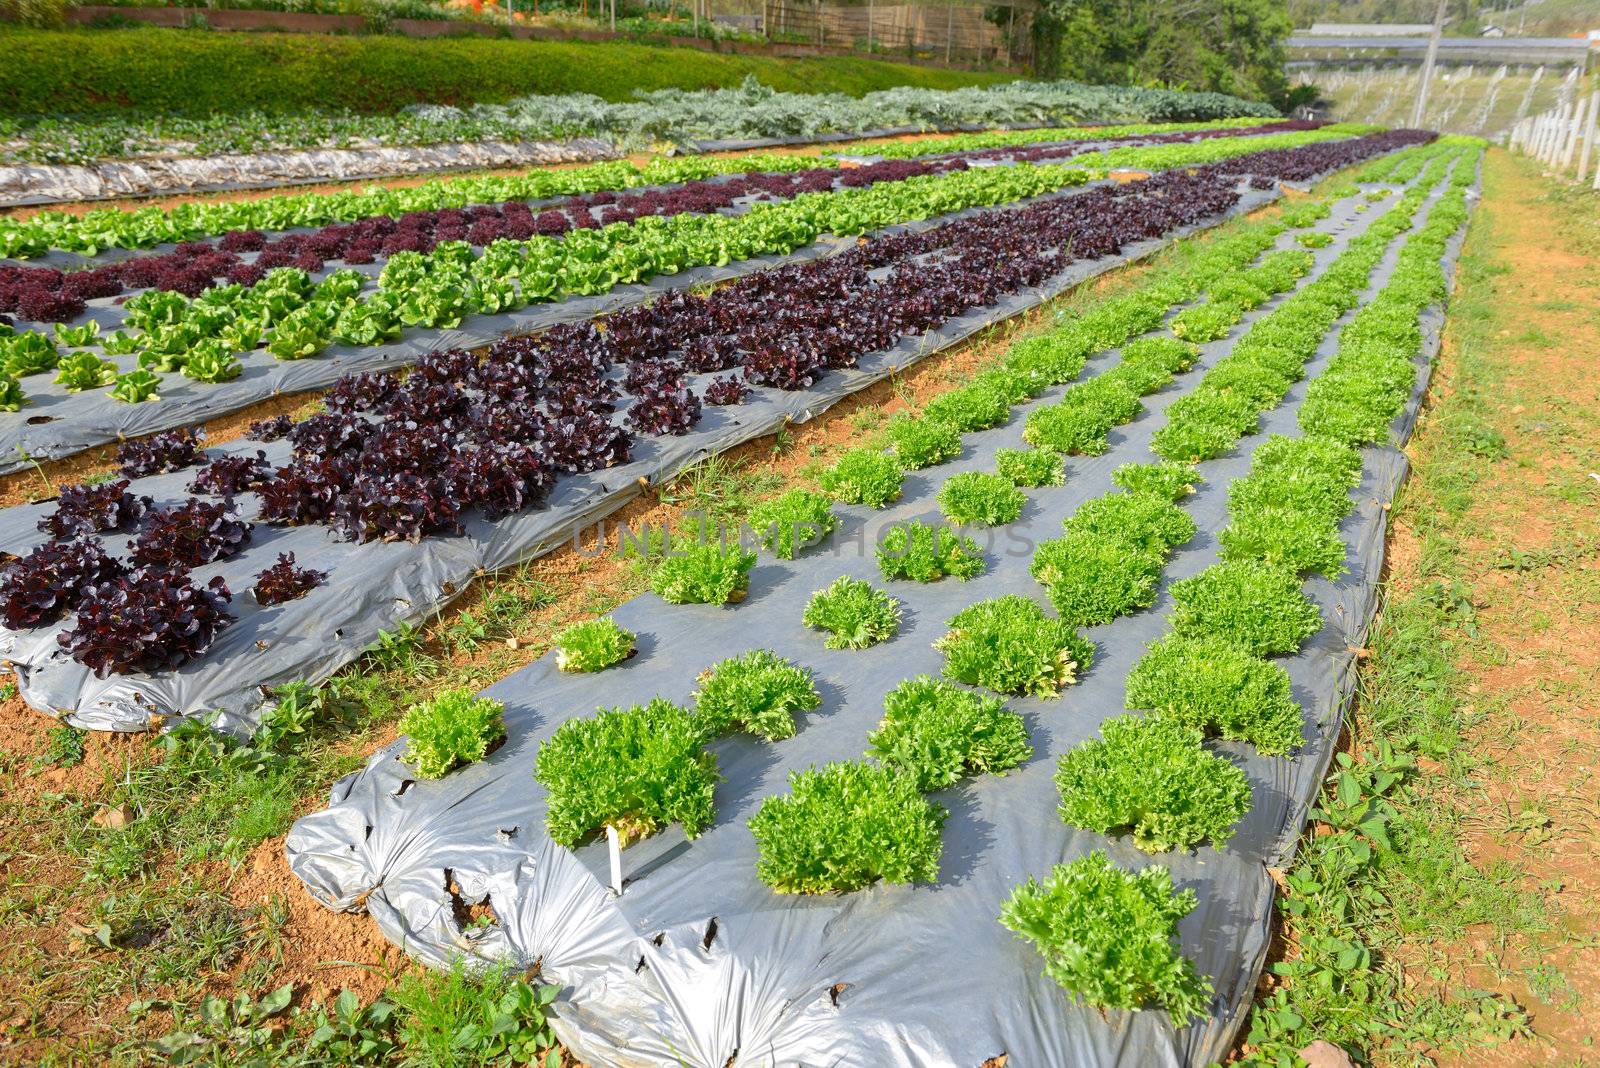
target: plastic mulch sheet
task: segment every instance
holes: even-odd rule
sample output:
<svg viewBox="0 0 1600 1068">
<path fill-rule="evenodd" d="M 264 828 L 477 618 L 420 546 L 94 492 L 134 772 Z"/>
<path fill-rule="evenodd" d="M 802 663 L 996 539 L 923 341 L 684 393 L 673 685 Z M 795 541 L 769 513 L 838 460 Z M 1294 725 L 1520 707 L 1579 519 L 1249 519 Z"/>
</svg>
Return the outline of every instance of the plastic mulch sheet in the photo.
<svg viewBox="0 0 1600 1068">
<path fill-rule="evenodd" d="M 558 481 L 548 506 L 490 523 L 475 512 L 468 517 L 463 537 L 429 537 L 417 543 L 353 543 L 340 541 L 324 526 L 280 527 L 257 523 L 249 547 L 234 559 L 194 570 L 197 584 L 221 574 L 236 595 L 230 610 L 237 619 L 206 653 L 172 672 L 99 678 L 61 653 L 55 638 L 62 624 L 25 631 L 0 630 L 0 656 L 13 662 L 23 698 L 34 707 L 56 712 L 82 728 L 146 730 L 154 717 L 220 712 L 219 727 L 244 734 L 254 728 L 267 688 L 295 680 L 325 678 L 374 642 L 381 631 L 426 618 L 456 596 L 480 570 L 496 570 L 547 551 L 625 504 L 640 491 L 641 480 L 659 482 L 704 457 L 811 418 L 838 400 L 902 367 L 1117 266 L 1148 256 L 1172 240 L 1274 201 L 1279 191 L 1245 190 L 1233 210 L 1197 226 L 1127 246 L 1120 255 L 1075 263 L 1041 287 L 952 320 L 939 330 L 905 339 L 889 350 L 864 356 L 856 368 L 830 371 L 809 389 L 797 393 L 759 387 L 744 405 L 707 408 L 695 431 L 681 437 L 638 436 L 631 463 Z M 246 592 L 259 572 L 284 552 L 293 552 L 299 565 L 329 572 L 328 581 L 301 599 L 263 610 Z M 20 554 L 46 539 L 35 524 L 55 506 L 43 503 L 0 511 L 0 543 Z M 135 488 L 164 505 L 183 501 L 195 469 L 138 481 Z M 210 451 L 225 453 L 264 451 L 275 465 L 287 458 L 288 444 L 238 441 Z M 243 518 L 255 517 L 255 497 L 248 493 L 237 498 Z M 957 215 L 889 230 L 927 229 Z M 695 376 L 690 384 L 699 393 L 711 376 Z M 463 338 L 446 338 L 438 344 L 463 344 Z M 288 367 L 331 362 L 317 359 Z M 107 537 L 109 552 L 120 547 Z"/>
<path fill-rule="evenodd" d="M 315 184 L 442 171 L 580 162 L 617 158 L 621 151 L 607 139 L 583 138 L 562 142 L 468 142 L 431 145 L 312 149 L 190 157 L 158 156 L 85 164 L 20 164 L 0 166 L 0 207 L 35 206 L 93 200 L 205 192 L 222 192 L 304 184 Z"/>
<path fill-rule="evenodd" d="M 548 656 L 485 691 L 505 703 L 509 739 L 487 759 L 436 781 L 413 781 L 398 741 L 334 787 L 328 809 L 301 819 L 287 837 L 288 863 L 313 894 L 332 908 L 368 911 L 388 938 L 434 966 L 465 954 L 539 967 L 542 980 L 561 985 L 554 1026 L 575 1057 L 594 1065 L 962 1066 L 976 1068 L 1003 1053 L 1016 1065 L 1204 1065 L 1228 1053 L 1267 949 L 1274 888 L 1266 867 L 1287 865 L 1332 752 L 1354 683 L 1352 666 L 1373 609 L 1384 550 L 1385 510 L 1406 470 L 1397 447 L 1367 448 L 1356 508 L 1343 524 L 1348 570 L 1339 580 L 1307 583 L 1328 624 L 1296 656 L 1283 659 L 1305 714 L 1305 746 L 1290 758 L 1266 758 L 1240 743 L 1216 746 L 1249 774 L 1254 806 L 1225 848 L 1145 856 L 1127 842 L 1069 828 L 1058 818 L 1052 774 L 1058 757 L 1122 711 L 1124 677 L 1147 643 L 1166 632 L 1167 588 L 1151 610 L 1083 631 L 1098 646 L 1094 667 L 1058 700 L 1012 699 L 1032 732 L 1033 759 L 1003 776 L 981 776 L 930 795 L 949 810 L 936 884 L 874 887 L 847 895 L 795 897 L 772 893 L 755 878 L 756 845 L 745 823 L 765 797 L 786 792 L 789 771 L 862 755 L 887 691 L 904 678 L 943 667 L 931 645 L 952 613 L 978 600 L 1012 592 L 1040 598 L 1027 570 L 1032 547 L 1085 501 L 1111 491 L 1116 466 L 1153 459 L 1147 445 L 1167 406 L 1230 348 L 1228 339 L 1203 346 L 1201 366 L 1147 401 L 1143 414 L 1112 433 L 1106 455 L 1070 459 L 1066 486 L 1032 490 L 1020 523 L 996 533 L 986 573 L 968 583 L 882 584 L 870 552 L 877 530 L 914 516 L 938 517 L 931 496 L 950 473 L 993 469 L 995 449 L 1019 444 L 1023 415 L 992 431 L 968 435 L 961 461 L 908 475 L 904 499 L 882 512 L 843 505 L 837 538 L 787 564 L 763 555 L 740 606 L 668 606 L 648 594 L 618 607 L 613 617 L 640 637 L 637 657 L 596 675 L 562 675 Z M 768 647 L 816 672 L 823 705 L 802 717 L 798 736 L 772 745 L 744 735 L 714 742 L 721 773 L 715 822 L 692 843 L 674 826 L 625 850 L 625 892 L 611 894 L 604 842 L 568 851 L 545 836 L 543 790 L 531 775 L 538 745 L 565 720 L 604 706 L 689 697 L 701 669 L 754 646 Z M 1105 1012 L 1079 1006 L 1042 974 L 1041 959 L 995 920 L 1015 884 L 1098 847 L 1128 869 L 1163 863 L 1200 903 L 1180 924 L 1181 948 L 1216 985 L 1206 1017 L 1178 1031 L 1163 1011 Z M 869 579 L 905 602 L 901 633 L 866 651 L 831 651 L 799 622 L 808 595 L 843 574 Z M 1166 582 L 1192 575 L 1215 560 L 1229 484 L 1248 470 L 1251 450 L 1271 433 L 1296 435 L 1303 380 L 1234 453 L 1200 466 L 1206 482 L 1184 502 L 1200 531 L 1168 564 Z M 1397 443 L 1409 433 L 1442 325 L 1442 312 L 1428 310 L 1413 397 L 1393 429 Z M 468 930 L 453 919 L 457 905 L 488 900 L 497 923 Z M 1374 272 L 1372 294 L 1391 276 L 1403 234 Z M 1336 349 L 1336 330 L 1306 369 L 1314 377 Z M 1351 233 L 1372 217 L 1345 214 L 1334 227 Z M 1115 363 L 1115 353 L 1095 357 L 1086 376 Z M 1345 241 L 1318 253 L 1319 270 Z"/>
</svg>

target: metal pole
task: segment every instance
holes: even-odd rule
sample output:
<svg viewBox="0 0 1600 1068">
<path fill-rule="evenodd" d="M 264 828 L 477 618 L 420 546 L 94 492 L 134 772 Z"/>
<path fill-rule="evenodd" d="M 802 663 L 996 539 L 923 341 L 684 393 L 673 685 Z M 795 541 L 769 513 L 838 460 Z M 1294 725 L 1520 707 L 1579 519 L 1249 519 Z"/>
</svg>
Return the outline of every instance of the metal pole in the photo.
<svg viewBox="0 0 1600 1068">
<path fill-rule="evenodd" d="M 1597 119 L 1600 119 L 1600 91 L 1591 94 L 1588 118 L 1584 131 L 1576 178 L 1577 182 L 1582 182 L 1587 172 L 1597 131 Z"/>
<path fill-rule="evenodd" d="M 1438 0 L 1418 92 L 1411 123 L 1412 128 L 1421 128 L 1430 84 L 1442 33 L 1448 0 Z"/>
</svg>

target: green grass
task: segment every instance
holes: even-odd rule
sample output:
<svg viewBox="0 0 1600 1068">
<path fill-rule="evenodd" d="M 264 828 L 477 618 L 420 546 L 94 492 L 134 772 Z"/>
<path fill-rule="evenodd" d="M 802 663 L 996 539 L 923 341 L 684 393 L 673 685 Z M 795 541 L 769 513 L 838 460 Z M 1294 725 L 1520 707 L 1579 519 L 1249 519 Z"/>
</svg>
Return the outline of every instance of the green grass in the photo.
<svg viewBox="0 0 1600 1068">
<path fill-rule="evenodd" d="M 1397 956 L 1432 945 L 1442 950 L 1471 933 L 1496 947 L 1548 929 L 1554 921 L 1541 895 L 1516 868 L 1503 861 L 1474 862 L 1464 848 L 1470 830 L 1481 821 L 1479 782 L 1488 770 L 1467 735 L 1487 728 L 1496 703 L 1461 661 L 1480 645 L 1472 585 L 1479 577 L 1461 542 L 1479 535 L 1465 519 L 1475 489 L 1504 458 L 1501 449 L 1475 447 L 1488 428 L 1488 398 L 1499 388 L 1502 314 L 1496 309 L 1496 277 L 1505 271 L 1495 252 L 1494 227 L 1480 217 L 1469 232 L 1449 313 L 1457 353 L 1449 387 L 1427 414 L 1413 452 L 1414 474 L 1390 513 L 1410 528 L 1422 543 L 1415 574 L 1402 591 L 1392 588 L 1372 628 L 1360 677 L 1353 747 L 1338 757 L 1316 818 L 1324 826 L 1304 841 L 1279 905 L 1297 953 L 1271 966 L 1279 984 L 1251 1010 L 1248 1063 L 1283 1065 L 1312 1039 L 1323 1039 L 1383 1063 L 1420 1064 L 1425 1052 L 1456 1051 L 1472 1055 L 1494 1041 L 1529 1033 L 1529 1017 L 1517 1003 L 1446 974 L 1423 975 L 1402 967 Z M 1548 975 L 1529 976 L 1534 995 L 1555 985 Z"/>
<path fill-rule="evenodd" d="M 194 113 L 247 110 L 344 109 L 389 114 L 410 103 L 497 103 L 522 94 L 590 93 L 614 101 L 632 100 L 634 91 L 668 88 L 698 89 L 737 85 L 747 74 L 780 91 L 863 93 L 900 86 L 950 89 L 1011 81 L 1012 75 L 962 72 L 850 57 L 792 60 L 616 42 L 567 42 L 472 38 L 409 39 L 404 37 L 261 33 L 217 33 L 158 28 L 39 30 L 10 26 L 0 29 L 0 50 L 8 59 L 0 68 L 0 114 L 111 113 L 133 109 Z"/>
</svg>

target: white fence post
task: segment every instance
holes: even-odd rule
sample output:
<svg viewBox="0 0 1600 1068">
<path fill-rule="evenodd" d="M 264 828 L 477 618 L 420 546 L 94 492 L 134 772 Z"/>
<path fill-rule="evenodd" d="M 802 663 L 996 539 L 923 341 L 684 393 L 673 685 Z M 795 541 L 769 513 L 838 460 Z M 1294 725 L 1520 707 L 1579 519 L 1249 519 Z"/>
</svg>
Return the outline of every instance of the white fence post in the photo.
<svg viewBox="0 0 1600 1068">
<path fill-rule="evenodd" d="M 1587 120 L 1589 100 L 1583 99 L 1576 102 L 1572 119 L 1567 130 L 1559 167 L 1564 171 L 1570 168 L 1573 162 L 1580 134 Z"/>
<path fill-rule="evenodd" d="M 1575 181 L 1582 182 L 1587 172 L 1597 130 L 1597 119 L 1600 119 L 1600 90 L 1590 95 L 1588 119 L 1582 136 L 1582 144 Z"/>
</svg>

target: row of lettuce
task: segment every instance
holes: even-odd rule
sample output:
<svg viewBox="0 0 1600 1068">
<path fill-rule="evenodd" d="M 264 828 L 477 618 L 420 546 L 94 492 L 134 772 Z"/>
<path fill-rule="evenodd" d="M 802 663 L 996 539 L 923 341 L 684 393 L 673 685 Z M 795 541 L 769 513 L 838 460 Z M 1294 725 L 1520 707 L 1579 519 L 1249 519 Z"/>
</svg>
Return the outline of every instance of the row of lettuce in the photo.
<svg viewBox="0 0 1600 1068">
<path fill-rule="evenodd" d="M 1400 251 L 1394 275 L 1339 333 L 1338 351 L 1306 390 L 1299 438 L 1272 437 L 1255 448 L 1250 473 L 1230 486 L 1220 563 L 1171 586 L 1171 632 L 1152 645 L 1127 678 L 1127 707 L 1148 713 L 1107 719 L 1100 735 L 1062 756 L 1055 776 L 1067 825 L 1130 839 L 1149 852 L 1224 844 L 1251 807 L 1250 784 L 1238 766 L 1204 747 L 1211 736 L 1247 742 L 1264 755 L 1286 755 L 1302 743 L 1301 715 L 1278 657 L 1297 652 L 1323 621 L 1299 583 L 1308 574 L 1339 575 L 1346 552 L 1339 530 L 1361 472 L 1360 446 L 1385 441 L 1415 382 L 1420 311 L 1444 297 L 1444 246 L 1464 221 L 1477 150 L 1449 141 L 1370 166 L 1360 178 L 1420 181 L 1308 284 L 1255 324 L 1170 413 L 1152 444 L 1160 460 L 1117 469 L 1118 490 L 1079 507 L 1059 538 L 1040 545 L 1030 566 L 1057 613 L 1016 595 L 976 603 L 947 621 L 944 680 L 919 675 L 891 689 L 864 759 L 793 773 L 789 794 L 768 799 L 749 823 L 760 850 L 757 875 L 779 893 L 849 891 L 875 882 L 935 881 L 945 809 L 924 795 L 973 775 L 1003 773 L 1032 755 L 1025 722 L 1001 700 L 1010 695 L 1056 696 L 1091 667 L 1092 647 L 1076 631 L 1152 605 L 1168 556 L 1196 530 L 1179 503 L 1202 477 L 1194 462 L 1225 454 L 1282 400 L 1339 318 L 1356 307 L 1390 245 L 1414 224 L 1430 190 L 1449 174 L 1444 193 Z M 1255 224 L 1057 329 L 1014 346 L 1000 365 L 886 431 L 888 450 L 852 450 L 820 479 L 823 493 L 797 489 L 758 506 L 747 518 L 762 547 L 789 559 L 832 531 L 834 501 L 883 507 L 899 498 L 904 471 L 954 460 L 963 434 L 995 426 L 1048 387 L 1076 379 L 1091 353 L 1126 343 L 1119 364 L 1028 415 L 1025 449 L 1000 452 L 996 471 L 952 475 L 937 497 L 946 519 L 960 527 L 1015 520 L 1028 488 L 1060 484 L 1064 455 L 1105 452 L 1108 432 L 1138 414 L 1140 399 L 1193 365 L 1193 338 L 1212 339 L 1310 269 L 1303 252 L 1277 252 L 1248 268 L 1287 223 Z M 687 707 L 661 699 L 565 722 L 539 750 L 535 773 L 548 794 L 547 830 L 556 841 L 574 846 L 609 824 L 629 839 L 678 821 L 691 838 L 712 821 L 717 762 L 707 743 L 734 730 L 776 742 L 796 732 L 795 717 L 822 704 L 809 671 L 756 649 L 710 668 Z M 1158 864 L 1130 874 L 1096 851 L 1016 888 L 1000 920 L 1039 949 L 1049 975 L 1083 1001 L 1107 1008 L 1165 1007 L 1179 1023 L 1205 1010 L 1210 984 L 1173 947 L 1176 924 L 1197 902 Z M 653 587 L 668 603 L 740 601 L 757 554 L 741 545 L 685 535 L 647 555 Z M 888 592 L 846 577 L 815 594 L 800 622 L 825 632 L 831 648 L 865 648 L 897 633 L 900 605 Z M 971 579 L 987 566 L 972 538 L 942 525 L 909 523 L 879 545 L 885 580 Z M 447 708 L 472 700 L 462 693 L 419 706 L 407 717 L 408 760 L 433 775 L 480 757 L 504 729 L 493 703 L 475 703 L 479 740 L 461 748 Z M 634 637 L 606 618 L 580 624 L 557 637 L 560 667 L 596 671 L 629 656 Z M 1204 291 L 1210 298 L 1173 318 L 1175 335 L 1197 322 L 1201 333 L 1136 340 Z M 1328 212 L 1314 203 L 1286 222 L 1302 225 Z"/>
<path fill-rule="evenodd" d="M 297 192 L 249 199 L 189 201 L 170 206 L 150 205 L 131 209 L 108 207 L 79 212 L 44 210 L 32 214 L 0 217 L 0 258 L 34 258 L 58 249 L 92 256 L 106 249 L 138 249 L 221 236 L 231 231 L 276 231 L 354 221 L 382 214 L 397 218 L 407 213 L 512 201 L 527 201 L 664 185 L 752 171 L 779 172 L 838 165 L 838 156 L 871 155 L 902 159 L 928 155 L 1059 142 L 1254 126 L 1260 118 L 1206 122 L 1152 123 L 1097 127 L 1058 127 L 1021 131 L 998 131 L 895 142 L 864 141 L 838 146 L 821 156 L 769 152 L 723 156 L 656 156 L 641 165 L 622 159 L 559 169 L 541 168 L 515 175 L 467 176 L 432 180 L 411 186 L 352 188 L 330 192 Z"/>
<path fill-rule="evenodd" d="M 0 410 L 18 411 L 27 399 L 19 379 L 54 370 L 59 384 L 72 391 L 108 388 L 115 399 L 135 404 L 159 397 L 162 374 L 177 372 L 196 382 L 229 381 L 244 371 L 240 356 L 261 348 L 277 360 L 303 359 L 334 345 L 368 347 L 395 341 L 406 328 L 454 329 L 471 315 L 497 315 L 568 296 L 605 293 L 615 287 L 693 268 L 791 252 L 827 234 L 850 235 L 976 207 L 998 205 L 1085 183 L 1096 176 L 1081 157 L 1072 166 L 1021 164 L 915 177 L 865 188 L 803 194 L 785 202 L 757 204 L 742 214 L 656 216 L 524 241 L 499 240 L 480 250 L 461 240 L 441 243 L 429 253 L 401 252 L 389 257 L 371 290 L 371 278 L 352 268 L 337 270 L 318 281 L 295 267 L 273 268 L 254 284 L 216 286 L 192 298 L 171 290 L 146 290 L 124 301 L 121 328 L 102 338 L 93 324 L 59 325 L 54 334 L 0 326 Z M 1100 164 L 1156 169 L 1221 161 L 1251 152 L 1338 139 L 1346 131 L 1329 129 L 1245 139 L 1112 150 Z M 84 347 L 97 343 L 101 353 L 129 358 L 119 364 Z"/>
</svg>

